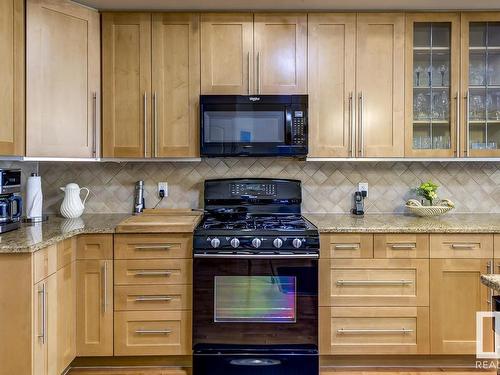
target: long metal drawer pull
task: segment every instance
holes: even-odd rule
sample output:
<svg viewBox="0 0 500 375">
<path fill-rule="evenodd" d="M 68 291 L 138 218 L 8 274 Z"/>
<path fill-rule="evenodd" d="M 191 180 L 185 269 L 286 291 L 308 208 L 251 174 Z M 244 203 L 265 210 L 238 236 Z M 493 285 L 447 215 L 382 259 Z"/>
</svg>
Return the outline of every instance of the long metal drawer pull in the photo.
<svg viewBox="0 0 500 375">
<path fill-rule="evenodd" d="M 340 286 L 345 285 L 409 285 L 415 283 L 411 280 L 338 280 L 337 279 L 336 284 Z"/>
<path fill-rule="evenodd" d="M 171 244 L 165 244 L 163 245 L 142 245 L 134 246 L 134 249 L 139 250 L 150 250 L 163 249 L 168 250 L 175 246 Z"/>
<path fill-rule="evenodd" d="M 93 120 L 92 118 L 93 124 L 92 122 L 93 128 L 93 137 L 92 156 L 96 158 L 97 152 L 97 93 L 93 91 L 92 95 L 93 111 Z"/>
<path fill-rule="evenodd" d="M 167 335 L 172 333 L 172 331 L 167 329 L 165 330 L 146 330 L 140 329 L 135 331 L 136 334 L 163 334 Z"/>
<path fill-rule="evenodd" d="M 149 271 L 143 270 L 145 271 L 136 271 L 135 274 L 137 276 L 169 276 L 173 273 L 170 271 L 164 271 L 160 270 L 156 271 Z"/>
<path fill-rule="evenodd" d="M 42 318 L 41 331 L 42 332 L 37 335 L 41 340 L 43 345 L 45 343 L 46 329 L 46 288 L 45 283 L 42 283 L 41 287 L 42 288 L 38 290 L 38 294 L 41 295 L 42 301 Z"/>
<path fill-rule="evenodd" d="M 416 244 L 412 243 L 402 243 L 398 244 L 392 244 L 391 247 L 393 249 L 414 249 L 416 248 Z"/>
<path fill-rule="evenodd" d="M 359 151 L 361 157 L 364 157 L 364 122 L 364 99 L 363 92 L 360 92 L 359 97 L 359 133 L 360 131 L 359 138 L 359 142 L 360 146 Z"/>
<path fill-rule="evenodd" d="M 147 92 L 144 92 L 144 120 L 143 118 L 144 124 L 144 156 L 146 159 L 147 155 Z"/>
<path fill-rule="evenodd" d="M 487 262 L 486 269 L 486 273 L 489 274 L 492 272 L 493 272 L 493 262 L 494 261 L 490 260 Z M 486 301 L 488 305 L 491 305 L 493 296 L 493 289 L 489 288 L 488 287 L 489 292 L 489 296 Z"/>
<path fill-rule="evenodd" d="M 103 313 L 107 313 L 107 307 L 108 303 L 107 298 L 107 263 L 105 260 L 104 263 L 102 267 L 102 307 Z"/>
<path fill-rule="evenodd" d="M 341 328 L 337 330 L 337 333 L 341 334 L 345 334 L 354 333 L 354 334 L 361 333 L 359 334 L 368 333 L 389 333 L 387 334 L 396 333 L 400 333 L 405 334 L 414 332 L 414 330 L 412 329 L 408 329 L 404 328 L 400 329 L 347 329 Z"/>
<path fill-rule="evenodd" d="M 350 149 L 349 153 L 351 157 L 354 157 L 355 149 L 355 130 L 354 109 L 354 103 L 353 94 L 354 93 L 350 92 L 349 97 L 349 110 L 350 132 Z"/>
<path fill-rule="evenodd" d="M 473 244 L 452 244 L 451 247 L 455 249 L 474 249 L 475 247 L 475 245 Z"/>
<path fill-rule="evenodd" d="M 172 297 L 168 296 L 137 296 L 135 299 L 136 302 L 140 302 L 159 301 L 171 301 L 172 299 Z"/>
<path fill-rule="evenodd" d="M 335 249 L 359 249 L 360 247 L 360 245 L 358 244 L 336 244 L 335 247 Z"/>
</svg>

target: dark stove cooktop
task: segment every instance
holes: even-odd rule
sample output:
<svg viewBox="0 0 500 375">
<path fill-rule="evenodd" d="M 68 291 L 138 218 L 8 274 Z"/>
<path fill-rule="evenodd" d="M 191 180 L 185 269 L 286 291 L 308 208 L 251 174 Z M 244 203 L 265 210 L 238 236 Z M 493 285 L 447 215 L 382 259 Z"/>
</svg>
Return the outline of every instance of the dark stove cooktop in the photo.
<svg viewBox="0 0 500 375">
<path fill-rule="evenodd" d="M 283 216 L 275 215 L 249 215 L 245 218 L 233 220 L 221 220 L 208 214 L 203 220 L 200 227 L 205 230 L 231 230 L 254 231 L 266 231 L 271 230 L 276 231 L 299 231 L 313 228 L 309 222 L 299 215 L 287 215 Z"/>
</svg>

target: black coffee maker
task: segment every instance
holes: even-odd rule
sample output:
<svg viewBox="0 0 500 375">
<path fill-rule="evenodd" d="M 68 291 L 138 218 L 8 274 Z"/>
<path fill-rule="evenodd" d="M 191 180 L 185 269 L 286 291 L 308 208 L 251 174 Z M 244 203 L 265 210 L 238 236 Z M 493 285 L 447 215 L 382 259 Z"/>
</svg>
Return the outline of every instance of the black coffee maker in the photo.
<svg viewBox="0 0 500 375">
<path fill-rule="evenodd" d="M 0 233 L 1 233 L 17 229 L 20 227 L 22 212 L 21 183 L 21 171 L 18 169 L 0 169 Z"/>
</svg>

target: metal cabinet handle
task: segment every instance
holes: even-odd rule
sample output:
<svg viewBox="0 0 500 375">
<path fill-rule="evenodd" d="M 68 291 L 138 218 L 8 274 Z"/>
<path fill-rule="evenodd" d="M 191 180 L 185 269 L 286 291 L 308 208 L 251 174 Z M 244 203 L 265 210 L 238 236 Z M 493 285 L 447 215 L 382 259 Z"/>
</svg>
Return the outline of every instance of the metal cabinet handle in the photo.
<svg viewBox="0 0 500 375">
<path fill-rule="evenodd" d="M 492 273 L 493 267 L 493 262 L 494 261 L 490 260 L 487 262 L 486 269 L 486 273 L 488 274 Z M 493 289 L 489 288 L 488 287 L 489 293 L 489 298 L 487 298 L 487 301 L 486 301 L 488 305 L 491 305 L 492 301 L 493 293 Z"/>
<path fill-rule="evenodd" d="M 161 301 L 165 302 L 173 300 L 172 299 L 172 297 L 168 296 L 137 296 L 135 299 L 136 302 L 140 302 Z"/>
<path fill-rule="evenodd" d="M 170 330 L 164 329 L 166 330 L 146 330 L 140 329 L 135 331 L 136 334 L 141 334 L 145 335 L 150 334 L 163 334 L 167 335 L 172 333 L 172 331 Z"/>
<path fill-rule="evenodd" d="M 97 93 L 93 91 L 92 95 L 93 107 L 93 144 L 92 153 L 93 157 L 97 157 Z"/>
<path fill-rule="evenodd" d="M 38 291 L 39 299 L 41 294 L 42 306 L 42 316 L 41 333 L 40 333 L 36 336 L 41 339 L 43 345 L 44 343 L 45 345 L 46 331 L 46 324 L 47 318 L 46 307 L 47 309 L 46 302 L 46 287 L 45 283 L 42 283 L 41 286 Z"/>
<path fill-rule="evenodd" d="M 261 87 L 260 68 L 261 70 L 260 63 L 260 52 L 258 52 L 257 55 L 257 92 L 259 95 L 261 91 Z"/>
<path fill-rule="evenodd" d="M 161 249 L 168 250 L 170 249 L 175 245 L 171 244 L 161 244 L 155 245 L 151 244 L 153 245 L 140 245 L 134 246 L 134 249 L 137 250 L 157 250 Z"/>
<path fill-rule="evenodd" d="M 102 276 L 102 309 L 103 313 L 107 312 L 108 301 L 107 294 L 108 294 L 107 289 L 107 261 L 104 261 L 102 268 L 101 274 Z"/>
<path fill-rule="evenodd" d="M 413 284 L 413 280 L 338 280 L 337 279 L 336 284 L 340 286 L 347 285 L 409 285 Z"/>
<path fill-rule="evenodd" d="M 157 94 L 155 91 L 153 94 L 153 130 L 152 148 L 154 145 L 154 157 L 158 157 L 158 145 L 159 143 L 158 138 L 158 134 L 157 113 Z"/>
<path fill-rule="evenodd" d="M 456 113 L 457 137 L 456 135 L 457 142 L 456 149 L 457 157 L 460 157 L 460 94 L 458 91 L 456 96 L 455 97 L 456 102 L 457 101 Z"/>
<path fill-rule="evenodd" d="M 465 154 L 468 158 L 470 151 L 470 124 L 469 120 L 470 108 L 469 97 L 470 99 L 470 90 L 467 90 L 465 97 L 466 105 L 466 113 L 465 117 L 466 125 L 466 134 L 465 138 L 466 142 L 465 150 Z"/>
<path fill-rule="evenodd" d="M 250 74 L 250 67 L 251 63 L 250 58 L 250 52 L 248 52 L 247 55 L 247 77 L 248 91 L 248 95 L 251 95 Z"/>
<path fill-rule="evenodd" d="M 159 271 L 149 271 L 145 270 L 143 271 L 139 271 L 135 272 L 135 276 L 170 276 L 172 273 L 169 271 L 157 270 Z"/>
<path fill-rule="evenodd" d="M 353 94 L 352 91 L 349 95 L 349 111 L 350 131 L 350 150 L 349 152 L 351 157 L 354 157 L 355 149 L 355 131 L 354 110 L 354 105 Z"/>
<path fill-rule="evenodd" d="M 391 247 L 392 249 L 397 250 L 410 249 L 414 249 L 416 248 L 416 244 L 412 243 L 401 243 L 397 244 L 392 244 Z"/>
<path fill-rule="evenodd" d="M 450 246 L 454 249 L 474 249 L 475 247 L 475 245 L 473 244 L 453 244 Z"/>
<path fill-rule="evenodd" d="M 335 244 L 335 249 L 352 250 L 358 249 L 360 248 L 360 244 Z"/>
<path fill-rule="evenodd" d="M 143 118 L 144 124 L 144 156 L 146 159 L 147 155 L 147 112 L 147 92 L 144 92 L 144 120 Z"/>
<path fill-rule="evenodd" d="M 362 91 L 359 95 L 359 133 L 360 131 L 359 138 L 359 152 L 361 157 L 364 157 L 364 126 L 363 122 L 364 102 L 364 97 Z"/>
<path fill-rule="evenodd" d="M 342 334 L 347 334 L 351 333 L 355 334 L 374 333 L 389 333 L 387 334 L 395 333 L 399 333 L 406 334 L 414 332 L 414 330 L 412 329 L 408 329 L 404 328 L 400 329 L 347 329 L 341 328 L 337 330 L 337 333 Z"/>
</svg>

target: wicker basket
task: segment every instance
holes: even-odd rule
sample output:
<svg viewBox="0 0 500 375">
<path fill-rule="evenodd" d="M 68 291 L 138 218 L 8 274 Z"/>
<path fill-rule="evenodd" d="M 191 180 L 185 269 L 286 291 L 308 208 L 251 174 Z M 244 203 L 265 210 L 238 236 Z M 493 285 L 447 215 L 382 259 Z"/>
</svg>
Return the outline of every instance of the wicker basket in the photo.
<svg viewBox="0 0 500 375">
<path fill-rule="evenodd" d="M 406 205 L 406 207 L 411 213 L 421 217 L 426 217 L 437 216 L 442 215 L 449 211 L 453 209 L 453 207 L 447 206 L 418 206 Z"/>
</svg>

